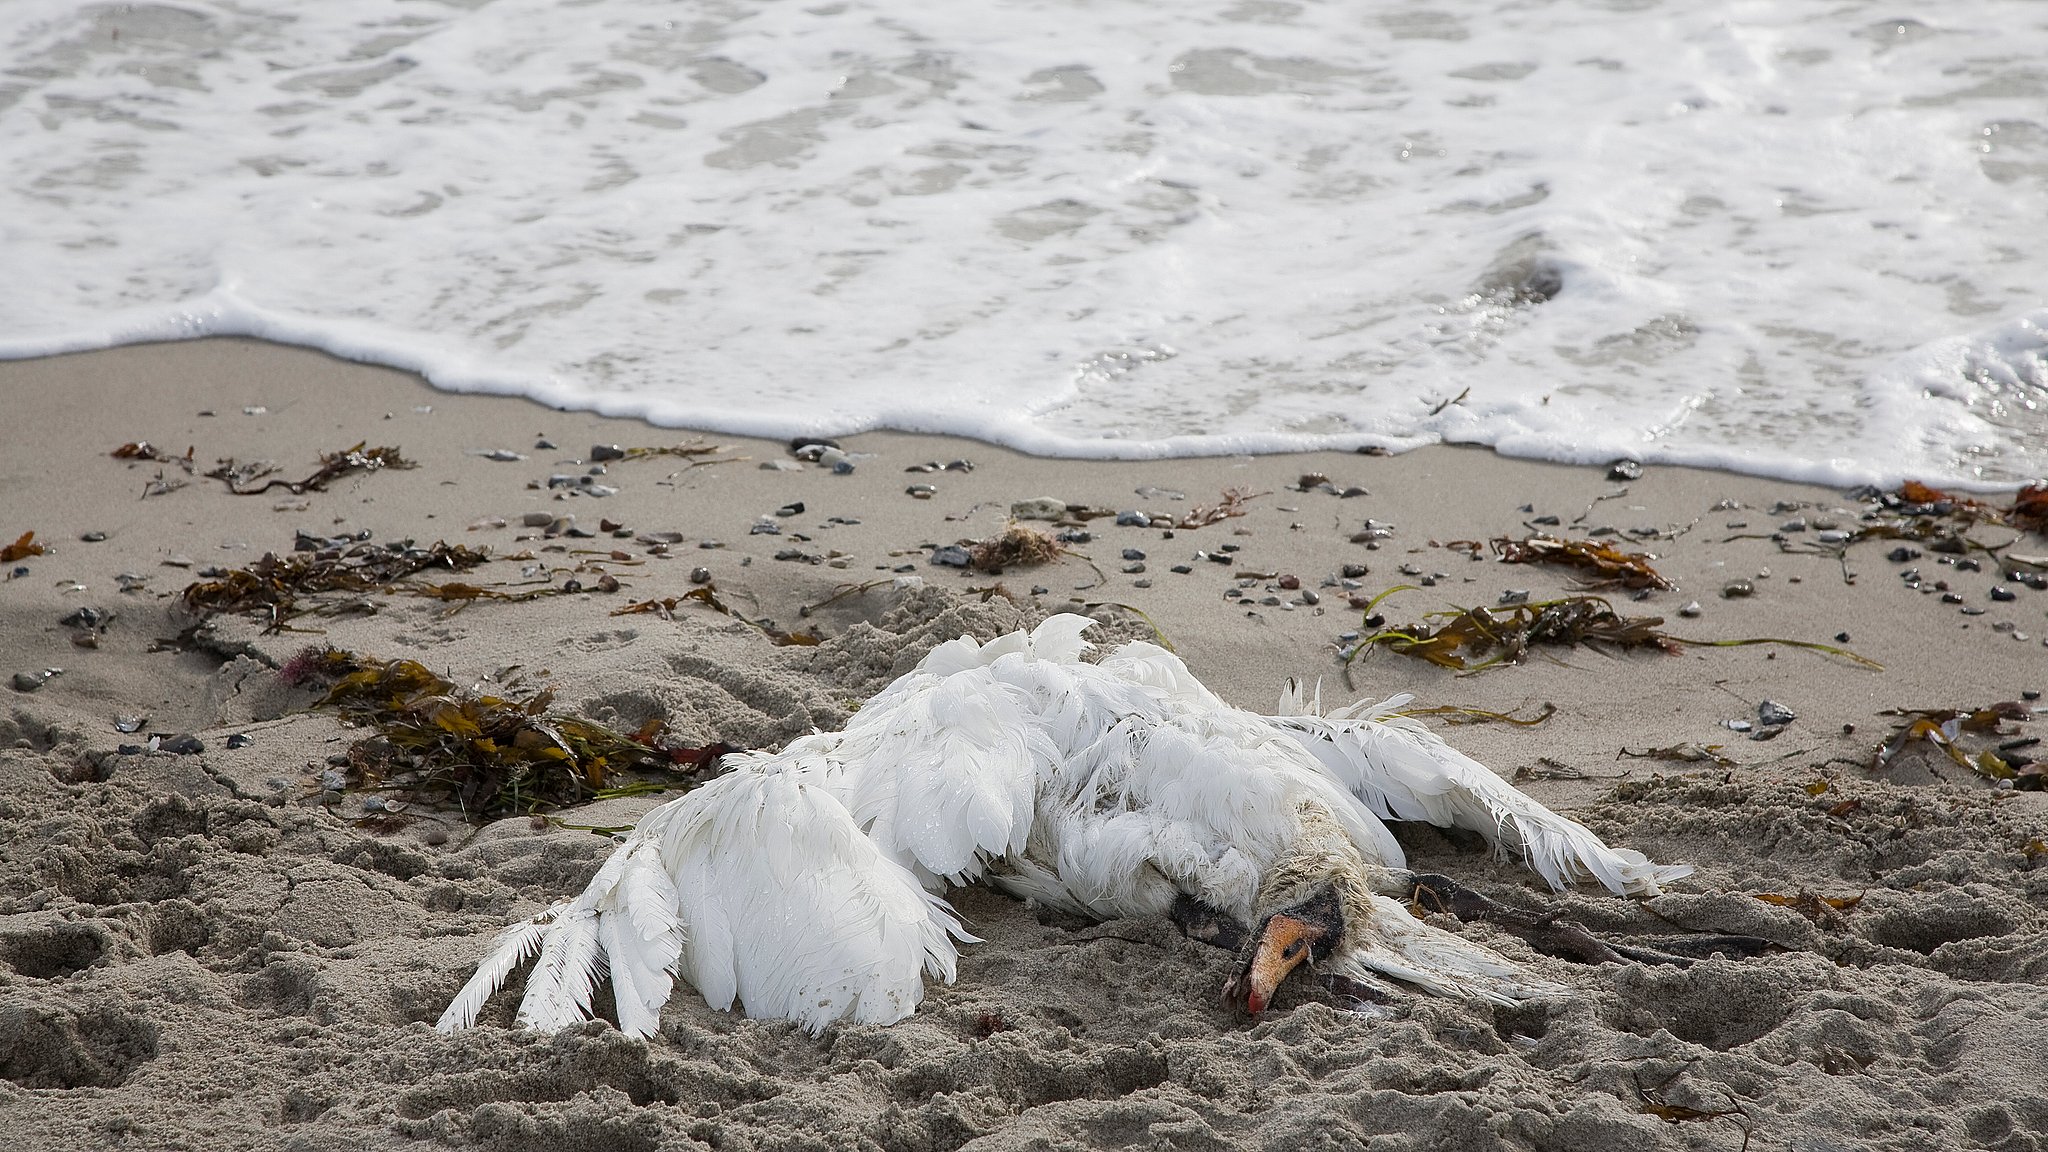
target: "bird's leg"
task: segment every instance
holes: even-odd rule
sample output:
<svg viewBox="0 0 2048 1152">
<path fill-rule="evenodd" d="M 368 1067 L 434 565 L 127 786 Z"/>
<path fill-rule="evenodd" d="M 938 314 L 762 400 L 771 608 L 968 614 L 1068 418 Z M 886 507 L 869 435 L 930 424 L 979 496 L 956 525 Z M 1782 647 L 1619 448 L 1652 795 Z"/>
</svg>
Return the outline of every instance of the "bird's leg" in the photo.
<svg viewBox="0 0 2048 1152">
<path fill-rule="evenodd" d="M 1628 961 L 1684 966 L 1718 953 L 1753 957 L 1774 946 L 1771 941 L 1749 936 L 1712 934 L 1655 938 L 1650 947 L 1603 940 L 1578 924 L 1559 920 L 1560 911 L 1537 913 L 1506 906 L 1439 874 L 1409 874 L 1409 899 L 1424 912 L 1447 912 L 1462 920 L 1494 923 L 1524 939 L 1540 952 L 1581 963 L 1623 962 Z"/>
<path fill-rule="evenodd" d="M 1250 930 L 1225 913 L 1188 894 L 1181 893 L 1169 910 L 1169 917 L 1188 939 L 1211 945 L 1234 952 L 1240 951 Z"/>
</svg>

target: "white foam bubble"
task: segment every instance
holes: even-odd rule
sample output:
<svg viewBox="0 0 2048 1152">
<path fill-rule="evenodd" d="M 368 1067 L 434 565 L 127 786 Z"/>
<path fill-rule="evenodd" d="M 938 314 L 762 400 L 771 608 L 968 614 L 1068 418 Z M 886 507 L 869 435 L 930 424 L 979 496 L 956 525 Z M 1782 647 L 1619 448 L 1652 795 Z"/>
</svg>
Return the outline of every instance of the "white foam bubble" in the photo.
<svg viewBox="0 0 2048 1152">
<path fill-rule="evenodd" d="M 1831 482 L 2009 483 L 2048 472 L 2048 300 L 2033 252 L 2048 209 L 2048 125 L 2038 67 L 2048 36 L 1991 0 L 1961 0 L 1918 23 L 1877 4 L 1606 5 L 1492 0 L 1398 8 L 1256 0 L 1202 7 L 1156 1 L 672 5 L 665 0 L 154 4 L 13 0 L 0 8 L 0 252 L 0 356 L 211 334 L 257 335 L 420 371 L 441 388 L 512 393 L 670 424 L 779 436 L 882 427 L 965 434 L 1047 454 L 1145 456 L 1456 441 L 1562 462 L 1631 456 Z"/>
</svg>

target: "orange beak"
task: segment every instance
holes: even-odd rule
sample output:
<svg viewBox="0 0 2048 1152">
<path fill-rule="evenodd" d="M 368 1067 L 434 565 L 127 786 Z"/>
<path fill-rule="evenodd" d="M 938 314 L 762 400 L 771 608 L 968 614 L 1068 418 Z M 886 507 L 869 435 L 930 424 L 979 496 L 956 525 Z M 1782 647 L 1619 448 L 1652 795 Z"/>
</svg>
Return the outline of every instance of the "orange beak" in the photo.
<svg viewBox="0 0 2048 1152">
<path fill-rule="evenodd" d="M 1269 1005 L 1280 983 L 1310 955 L 1310 944 L 1326 933 L 1322 927 L 1282 914 L 1276 914 L 1269 919 L 1255 948 L 1247 974 L 1246 1008 L 1253 1015 L 1258 1015 Z"/>
</svg>

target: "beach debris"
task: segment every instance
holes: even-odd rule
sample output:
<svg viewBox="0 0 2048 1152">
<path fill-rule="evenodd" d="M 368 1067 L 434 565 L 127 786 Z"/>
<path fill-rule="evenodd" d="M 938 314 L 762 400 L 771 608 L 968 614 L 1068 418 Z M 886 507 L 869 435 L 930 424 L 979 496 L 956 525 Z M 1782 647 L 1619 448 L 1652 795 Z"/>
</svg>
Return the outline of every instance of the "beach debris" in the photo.
<svg viewBox="0 0 2048 1152">
<path fill-rule="evenodd" d="M 221 577 L 189 584 L 181 593 L 185 608 L 196 613 L 256 613 L 269 617 L 269 631 L 280 631 L 291 618 L 306 611 L 323 612 L 360 610 L 358 603 L 303 609 L 298 605 L 302 596 L 331 592 L 356 594 L 403 592 L 447 600 L 491 598 L 527 598 L 553 589 L 514 597 L 472 585 L 407 582 L 410 577 L 428 570 L 466 571 L 490 560 L 489 552 L 437 541 L 432 547 L 380 546 L 360 542 L 346 549 L 332 548 L 293 552 L 281 557 L 269 552 L 247 568 L 228 569 Z"/>
<path fill-rule="evenodd" d="M 780 629 L 772 620 L 751 618 L 732 608 L 719 598 L 715 584 L 707 582 L 680 595 L 635 602 L 611 611 L 608 615 L 653 614 L 665 619 L 673 619 L 673 612 L 687 600 L 699 603 L 761 631 L 775 646 L 815 646 L 823 640 L 814 630 L 792 631 Z"/>
<path fill-rule="evenodd" d="M 952 567 L 965 569 L 972 565 L 972 557 L 967 548 L 957 545 L 948 545 L 936 548 L 928 559 L 929 565 Z"/>
<path fill-rule="evenodd" d="M 472 449 L 469 454 L 497 462 L 514 462 L 523 461 L 530 458 L 525 454 L 503 447 L 493 449 Z"/>
<path fill-rule="evenodd" d="M 1639 461 L 1624 458 L 1614 462 L 1609 466 L 1606 477 L 1609 481 L 1626 482 L 1640 479 L 1643 473 L 1643 467 Z"/>
<path fill-rule="evenodd" d="M 82 606 L 60 618 L 59 625 L 75 630 L 72 640 L 75 645 L 87 648 L 97 648 L 100 639 L 115 616 L 113 612 L 94 606 Z"/>
<path fill-rule="evenodd" d="M 1698 600 L 1692 600 L 1678 609 L 1679 616 L 1686 618 L 1697 618 L 1703 614 L 1703 609 Z"/>
<path fill-rule="evenodd" d="M 1751 892 L 1746 894 L 1762 902 L 1795 911 L 1818 927 L 1833 931 L 1845 931 L 1849 922 L 1841 913 L 1856 907 L 1864 897 L 1863 892 L 1852 896 L 1828 897 L 1804 890 L 1790 895 L 1766 892 Z"/>
<path fill-rule="evenodd" d="M 910 484 L 904 491 L 914 499 L 929 500 L 936 494 L 937 489 L 932 484 Z"/>
<path fill-rule="evenodd" d="M 971 461 L 964 459 L 956 459 L 949 462 L 941 463 L 936 460 L 912 465 L 905 469 L 905 473 L 929 474 L 943 471 L 967 473 L 974 471 L 975 465 Z"/>
<path fill-rule="evenodd" d="M 626 456 L 626 451 L 617 444 L 596 444 L 591 446 L 586 458 L 593 463 L 599 463 L 615 460 L 623 460 Z"/>
<path fill-rule="evenodd" d="M 1617 754 L 1617 759 L 1652 759 L 1670 762 L 1701 763 L 1712 763 L 1721 767 L 1736 767 L 1738 762 L 1722 754 L 1722 744 L 1703 745 L 1693 741 L 1678 744 L 1659 748 L 1649 748 L 1638 751 L 1623 747 Z"/>
<path fill-rule="evenodd" d="M 1790 709 L 1772 700 L 1764 699 L 1758 706 L 1759 722 L 1768 727 L 1778 727 L 1791 723 L 1797 715 Z"/>
<path fill-rule="evenodd" d="M 976 542 L 967 549 L 968 563 L 977 570 L 992 574 L 1000 573 L 1006 567 L 1032 566 L 1050 562 L 1065 554 L 1067 549 L 1047 534 L 1014 522 L 999 533 Z"/>
<path fill-rule="evenodd" d="M 1618 614 L 1607 599 L 1592 594 L 1490 608 L 1462 608 L 1426 613 L 1422 622 L 1404 627 L 1385 627 L 1377 606 L 1397 592 L 1418 590 L 1412 585 L 1395 585 L 1362 605 L 1366 627 L 1379 629 L 1359 638 L 1342 656 L 1346 667 L 1367 649 L 1383 648 L 1468 674 L 1505 664 L 1520 664 L 1532 648 L 1539 646 L 1577 647 L 1605 645 L 1624 650 L 1648 648 L 1675 655 L 1685 647 L 1790 646 L 1837 655 L 1874 670 L 1883 667 L 1842 647 L 1816 642 L 1770 637 L 1698 641 L 1661 632 L 1662 617 L 1625 617 Z"/>
<path fill-rule="evenodd" d="M 244 496 L 259 495 L 274 487 L 282 486 L 295 495 L 310 491 L 325 491 L 328 484 L 349 475 L 389 469 L 402 470 L 414 468 L 416 464 L 403 457 L 398 447 L 366 448 L 367 440 L 346 449 L 322 453 L 320 467 L 300 481 L 291 481 L 275 478 L 276 466 L 266 461 L 243 465 L 230 458 L 218 460 L 215 467 L 204 474 L 207 478 L 222 480 L 232 494 Z"/>
<path fill-rule="evenodd" d="M 1065 501 L 1050 497 L 1038 497 L 1011 503 L 1010 514 L 1011 519 L 1020 521 L 1027 520 L 1058 521 L 1066 516 L 1068 506 Z"/>
<path fill-rule="evenodd" d="M 12 563 L 34 556 L 44 555 L 47 551 L 45 546 L 34 541 L 35 532 L 31 530 L 23 533 L 10 544 L 0 546 L 0 563 Z"/>
<path fill-rule="evenodd" d="M 1614 587 L 1667 590 L 1674 586 L 1649 563 L 1656 558 L 1652 554 L 1624 552 L 1612 544 L 1589 540 L 1573 540 L 1545 534 L 1533 534 L 1519 541 L 1502 536 L 1491 540 L 1491 547 L 1504 564 L 1538 563 L 1568 566 L 1587 571 L 1590 575 L 1581 578 L 1581 585 L 1590 589 Z"/>
<path fill-rule="evenodd" d="M 290 684 L 320 683 L 327 689 L 315 706 L 335 710 L 348 720 L 376 732 L 351 746 L 338 779 L 321 783 L 379 795 L 387 812 L 398 803 L 458 811 L 478 823 L 501 816 L 532 813 L 631 791 L 620 787 L 625 772 L 652 771 L 670 779 L 654 782 L 655 789 L 686 781 L 700 773 L 699 749 L 665 749 L 658 743 L 659 721 L 630 736 L 589 720 L 553 711 L 551 689 L 498 697 L 465 690 L 413 660 L 384 661 L 333 648 L 308 648 L 279 670 Z"/>
<path fill-rule="evenodd" d="M 113 725 L 116 731 L 123 734 L 132 734 L 142 730 L 147 725 L 149 717 L 142 715 L 121 715 L 114 718 Z"/>
<path fill-rule="evenodd" d="M 62 673 L 64 669 L 52 667 L 37 670 L 14 673 L 11 679 L 12 686 L 16 692 L 31 693 L 40 690 L 49 680 Z"/>
<path fill-rule="evenodd" d="M 195 447 L 188 446 L 187 452 L 181 456 L 175 455 L 158 448 L 147 441 L 136 441 L 124 444 L 109 453 L 113 458 L 136 461 L 164 462 L 180 466 L 189 474 L 193 472 L 195 467 L 194 457 Z"/>
<path fill-rule="evenodd" d="M 1211 505 L 1196 505 L 1187 513 L 1170 523 L 1171 527 L 1184 530 L 1197 529 L 1247 514 L 1245 504 L 1265 493 L 1254 493 L 1244 488 L 1233 487 L 1222 490 L 1218 503 Z M 1120 514 L 1117 522 L 1122 523 L 1123 519 Z"/>
<path fill-rule="evenodd" d="M 1925 708 L 1891 709 L 1881 713 L 1901 718 L 1891 736 L 1875 751 L 1870 767 L 1874 770 L 1888 766 L 1908 747 L 1921 742 L 1938 749 L 1952 762 L 1990 780 L 2032 790 L 2041 788 L 2042 770 L 2025 772 L 2035 764 L 2026 750 L 2039 745 L 2034 739 L 2005 739 L 2017 731 L 2004 728 L 2006 722 L 2028 723 L 2033 717 L 2033 709 L 2018 701 L 2003 701 L 1971 708 Z"/>
<path fill-rule="evenodd" d="M 1407 717 L 1431 717 L 1443 719 L 1447 724 L 1455 726 L 1486 723 L 1505 723 L 1521 727 L 1540 726 L 1559 711 L 1554 703 L 1544 702 L 1533 717 L 1521 717 L 1508 713 L 1465 706 L 1447 705 L 1407 708 L 1398 711 L 1396 715 Z"/>
<path fill-rule="evenodd" d="M 152 740 L 153 751 L 164 754 L 175 755 L 198 755 L 205 751 L 205 744 L 195 736 L 190 734 L 177 734 Z"/>
<path fill-rule="evenodd" d="M 1725 599 L 1747 598 L 1755 594 L 1755 586 L 1753 582 L 1747 579 L 1738 578 L 1725 584 L 1721 590 L 1720 595 Z"/>
<path fill-rule="evenodd" d="M 620 447 L 616 445 L 593 445 L 589 459 L 594 463 L 615 460 L 635 461 L 667 457 L 678 457 L 690 460 L 690 468 L 718 463 L 735 458 L 717 456 L 731 446 L 700 441 L 692 441 L 673 445 Z"/>
</svg>

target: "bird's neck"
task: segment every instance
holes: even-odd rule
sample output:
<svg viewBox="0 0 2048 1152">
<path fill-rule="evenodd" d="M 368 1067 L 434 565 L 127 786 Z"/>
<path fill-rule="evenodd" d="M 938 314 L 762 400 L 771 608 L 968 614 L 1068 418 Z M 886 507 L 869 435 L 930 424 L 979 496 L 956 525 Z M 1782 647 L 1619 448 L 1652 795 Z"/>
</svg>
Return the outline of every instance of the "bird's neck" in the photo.
<svg viewBox="0 0 2048 1152">
<path fill-rule="evenodd" d="M 1258 919 L 1300 904 L 1325 887 L 1335 890 L 1348 924 L 1369 914 L 1375 868 L 1369 865 L 1333 815 L 1316 803 L 1305 803 L 1298 809 L 1299 827 L 1294 840 L 1263 877 L 1254 907 Z"/>
</svg>

